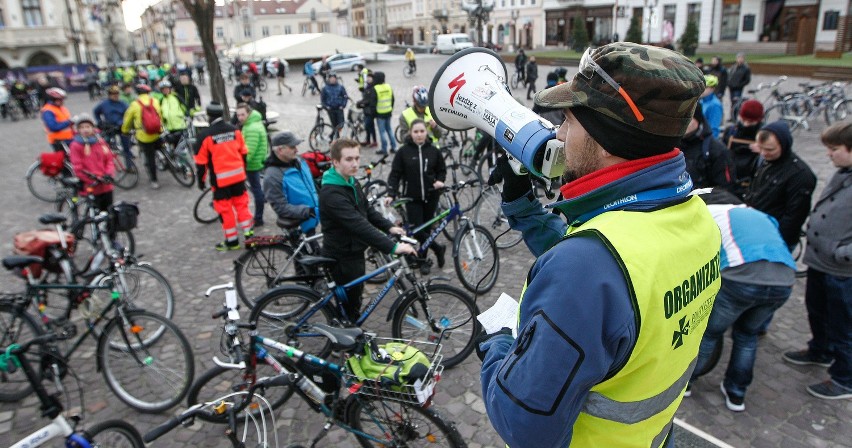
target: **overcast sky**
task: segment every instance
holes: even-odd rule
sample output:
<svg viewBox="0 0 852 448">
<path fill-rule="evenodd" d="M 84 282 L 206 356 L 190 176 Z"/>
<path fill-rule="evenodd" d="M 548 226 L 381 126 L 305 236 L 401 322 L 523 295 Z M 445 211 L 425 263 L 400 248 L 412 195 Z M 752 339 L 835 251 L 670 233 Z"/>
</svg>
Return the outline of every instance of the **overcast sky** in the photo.
<svg viewBox="0 0 852 448">
<path fill-rule="evenodd" d="M 146 8 L 158 0 L 134 0 L 132 1 L 124 1 L 122 4 L 126 26 L 128 30 L 133 31 L 141 27 L 140 16 Z"/>
</svg>

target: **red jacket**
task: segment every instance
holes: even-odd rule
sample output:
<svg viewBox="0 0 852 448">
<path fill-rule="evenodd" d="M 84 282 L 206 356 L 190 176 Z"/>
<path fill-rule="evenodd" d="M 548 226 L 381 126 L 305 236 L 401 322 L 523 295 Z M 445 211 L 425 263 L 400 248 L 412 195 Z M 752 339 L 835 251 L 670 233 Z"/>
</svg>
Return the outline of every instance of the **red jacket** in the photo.
<svg viewBox="0 0 852 448">
<path fill-rule="evenodd" d="M 97 137 L 90 139 L 90 144 L 85 144 L 82 137 L 78 135 L 74 139 L 70 145 L 70 159 L 76 176 L 81 179 L 86 187 L 91 186 L 95 181 L 83 173 L 85 171 L 100 176 L 114 176 L 114 170 L 113 157 L 110 149 L 106 143 L 101 139 Z M 96 195 L 113 191 L 113 184 L 100 184 L 94 187 L 93 193 Z M 86 194 L 86 191 L 81 191 L 81 194 Z"/>
</svg>

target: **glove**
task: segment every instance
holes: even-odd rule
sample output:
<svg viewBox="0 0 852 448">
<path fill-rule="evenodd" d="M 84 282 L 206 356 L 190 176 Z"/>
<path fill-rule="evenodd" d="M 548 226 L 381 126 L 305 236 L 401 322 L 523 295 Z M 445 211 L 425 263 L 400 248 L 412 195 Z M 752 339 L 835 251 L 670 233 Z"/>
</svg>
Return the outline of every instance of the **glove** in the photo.
<svg viewBox="0 0 852 448">
<path fill-rule="evenodd" d="M 501 182 L 503 183 L 502 198 L 504 202 L 511 202 L 527 194 L 532 188 L 531 182 L 529 174 L 518 175 L 513 171 L 505 154 L 497 158 L 497 162 L 489 177 L 488 182 L 489 185 L 495 185 Z"/>
<path fill-rule="evenodd" d="M 504 327 L 497 332 L 488 335 L 484 330 L 476 337 L 476 353 L 480 361 L 484 361 L 485 354 L 487 353 L 493 343 L 499 341 L 505 341 L 511 344 L 514 339 L 512 336 L 512 329 Z"/>
</svg>

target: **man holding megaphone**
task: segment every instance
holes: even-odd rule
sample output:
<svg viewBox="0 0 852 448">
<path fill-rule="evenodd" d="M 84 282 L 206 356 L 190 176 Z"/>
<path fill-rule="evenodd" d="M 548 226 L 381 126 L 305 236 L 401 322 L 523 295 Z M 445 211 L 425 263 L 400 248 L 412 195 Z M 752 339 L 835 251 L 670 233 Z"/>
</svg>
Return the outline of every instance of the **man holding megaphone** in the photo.
<svg viewBox="0 0 852 448">
<path fill-rule="evenodd" d="M 536 105 L 564 111 L 565 120 L 555 133 L 567 177 L 574 180 L 560 188 L 564 199 L 552 205 L 568 220 L 546 211 L 531 192 L 529 174 L 517 175 L 505 160 L 498 167 L 504 177 L 503 206 L 513 228 L 523 231 L 527 245 L 538 258 L 528 273 L 518 309 L 517 338 L 510 329 L 479 337 L 477 348 L 482 360 L 481 380 L 484 400 L 492 425 L 510 447 L 620 446 L 673 447 L 672 420 L 693 369 L 713 301 L 720 286 L 719 269 L 720 233 L 701 198 L 689 196 L 692 186 L 682 154 L 676 147 L 687 127 L 704 86 L 703 74 L 686 58 L 671 50 L 628 43 L 615 43 L 585 52 L 577 74 L 570 82 L 536 93 Z M 512 100 L 497 90 L 494 76 L 479 75 L 484 65 L 499 78 L 499 68 L 479 60 L 469 65 L 459 58 L 436 76 L 474 84 L 457 89 L 451 103 L 472 102 L 472 107 L 451 110 L 449 97 L 439 85 L 432 97 L 448 98 L 446 103 L 437 104 L 439 124 L 447 116 L 465 115 L 472 126 L 493 120 L 494 126 L 483 126 L 516 159 L 532 173 L 555 177 L 560 174 L 543 166 L 555 146 L 539 135 L 548 126 L 539 118 L 529 120 L 530 111 L 511 105 L 495 112 L 495 105 L 482 99 L 493 91 L 502 104 Z"/>
</svg>

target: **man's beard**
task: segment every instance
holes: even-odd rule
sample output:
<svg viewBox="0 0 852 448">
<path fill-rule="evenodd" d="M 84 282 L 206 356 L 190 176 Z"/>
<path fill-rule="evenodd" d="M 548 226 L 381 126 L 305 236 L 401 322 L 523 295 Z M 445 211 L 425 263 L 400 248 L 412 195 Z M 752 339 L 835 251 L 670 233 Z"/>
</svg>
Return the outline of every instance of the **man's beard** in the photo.
<svg viewBox="0 0 852 448">
<path fill-rule="evenodd" d="M 576 150 L 569 158 L 566 153 L 566 169 L 562 179 L 567 183 L 594 172 L 601 168 L 599 159 L 597 156 L 597 144 L 590 136 L 586 136 L 583 143 L 582 147 Z"/>
</svg>

